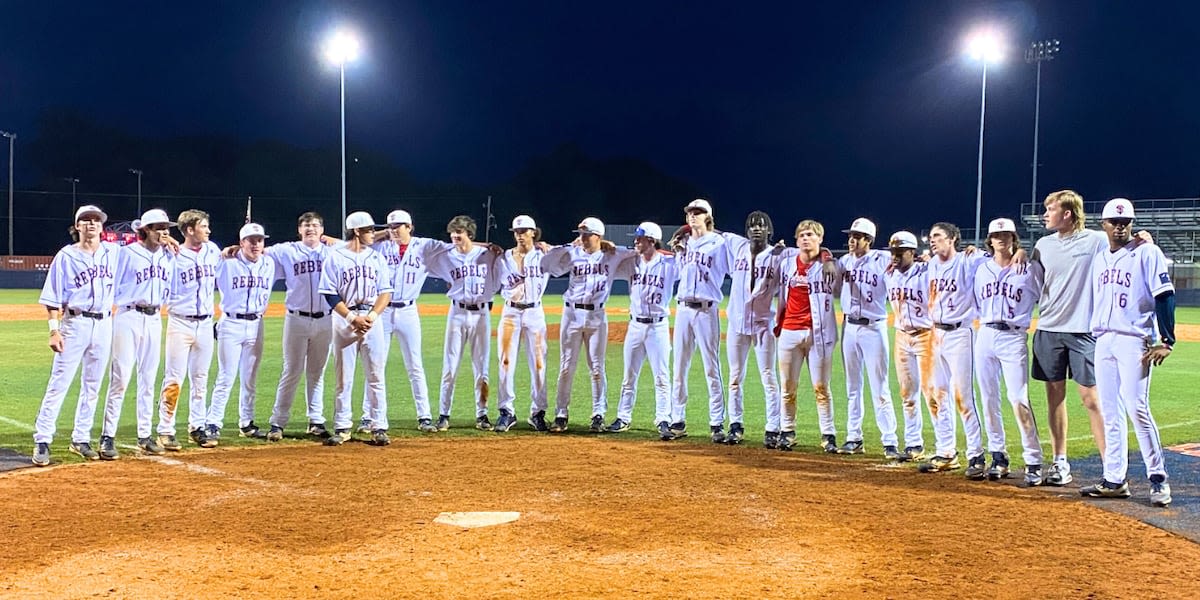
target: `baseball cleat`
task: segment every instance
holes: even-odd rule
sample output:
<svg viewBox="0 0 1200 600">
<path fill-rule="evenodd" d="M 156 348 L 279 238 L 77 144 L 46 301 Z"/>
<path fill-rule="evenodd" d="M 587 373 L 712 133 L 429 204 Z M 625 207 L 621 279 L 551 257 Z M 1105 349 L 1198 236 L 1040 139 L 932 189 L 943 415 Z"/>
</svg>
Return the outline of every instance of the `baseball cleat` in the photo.
<svg viewBox="0 0 1200 600">
<path fill-rule="evenodd" d="M 211 440 L 216 441 L 220 439 L 221 435 L 221 430 L 219 426 L 213 425 L 207 425 L 204 429 L 206 436 Z"/>
<path fill-rule="evenodd" d="M 777 443 L 777 449 L 784 451 L 792 451 L 796 443 L 796 433 L 793 431 L 785 431 L 780 433 Z"/>
<path fill-rule="evenodd" d="M 899 462 L 906 460 L 907 456 L 899 451 L 897 447 L 893 445 L 888 445 L 884 447 L 883 455 L 886 459 Z"/>
<path fill-rule="evenodd" d="M 336 429 L 331 436 L 325 440 L 324 445 L 331 446 L 339 446 L 352 439 L 352 435 L 350 429 Z"/>
<path fill-rule="evenodd" d="M 390 439 L 385 429 L 377 429 L 372 432 L 370 442 L 371 445 L 380 446 L 386 446 L 390 444 Z"/>
<path fill-rule="evenodd" d="M 776 449 L 778 444 L 779 432 L 769 430 L 764 432 L 764 448 L 769 449 Z"/>
<path fill-rule="evenodd" d="M 847 440 L 842 446 L 837 449 L 837 453 L 843 455 L 864 454 L 864 445 L 862 440 L 853 441 Z"/>
<path fill-rule="evenodd" d="M 1073 480 L 1070 470 L 1069 464 L 1065 462 L 1055 462 L 1050 467 L 1049 471 L 1046 476 L 1044 481 L 1046 485 L 1055 486 L 1064 486 L 1070 484 Z"/>
<path fill-rule="evenodd" d="M 119 458 L 119 454 L 116 448 L 114 438 L 111 436 L 101 436 L 100 441 L 100 448 L 99 455 L 102 460 L 116 460 Z"/>
<path fill-rule="evenodd" d="M 499 432 L 508 432 L 516 422 L 515 414 L 505 409 L 501 409 L 497 422 L 494 427 L 494 431 Z"/>
<path fill-rule="evenodd" d="M 744 439 L 744 428 L 741 422 L 733 422 L 730 426 L 725 442 L 730 445 L 740 445 Z"/>
<path fill-rule="evenodd" d="M 994 481 L 1009 477 L 1010 472 L 1010 466 L 1009 457 L 1003 452 L 995 451 L 991 453 L 992 460 L 987 472 L 987 479 Z"/>
<path fill-rule="evenodd" d="M 146 437 L 144 438 L 138 438 L 137 443 L 138 448 L 145 454 L 155 456 L 164 454 L 164 448 L 155 442 L 154 438 L 150 437 Z"/>
<path fill-rule="evenodd" d="M 589 426 L 589 431 L 593 433 L 600 433 L 605 430 L 604 417 L 605 416 L 597 414 L 592 416 Z"/>
<path fill-rule="evenodd" d="M 927 461 L 923 462 L 918 465 L 918 472 L 925 473 L 939 472 L 960 469 L 961 465 L 957 451 L 952 457 L 944 457 L 935 455 Z"/>
<path fill-rule="evenodd" d="M 92 449 L 90 442 L 71 442 L 69 449 L 72 453 L 76 454 L 87 460 L 98 460 L 100 457 L 96 451 Z"/>
<path fill-rule="evenodd" d="M 1172 501 L 1170 486 L 1165 480 L 1165 476 L 1160 474 L 1150 476 L 1150 501 L 1153 506 L 1166 508 Z"/>
<path fill-rule="evenodd" d="M 673 434 L 670 429 L 668 422 L 662 421 L 657 424 L 657 429 L 659 433 L 661 441 L 669 441 L 675 439 Z"/>
<path fill-rule="evenodd" d="M 433 424 L 432 418 L 418 418 L 417 428 L 419 431 L 427 433 L 433 432 L 437 432 L 438 428 Z"/>
<path fill-rule="evenodd" d="M 619 418 L 617 418 L 608 426 L 607 431 L 611 433 L 619 433 L 623 432 L 628 431 L 631 424 Z"/>
<path fill-rule="evenodd" d="M 672 439 L 679 439 L 687 437 L 686 424 L 682 421 L 670 424 L 669 428 L 672 434 Z"/>
<path fill-rule="evenodd" d="M 545 418 L 545 411 L 539 411 L 534 413 L 528 418 L 527 422 L 535 431 L 542 432 L 548 431 L 548 427 Z"/>
<path fill-rule="evenodd" d="M 330 435 L 329 431 L 323 423 L 309 423 L 306 432 L 309 435 L 320 438 L 328 438 Z"/>
<path fill-rule="evenodd" d="M 494 428 L 487 415 L 486 414 L 476 417 L 475 428 L 482 431 L 490 431 Z"/>
<path fill-rule="evenodd" d="M 50 450 L 50 443 L 40 442 L 35 444 L 35 451 L 32 457 L 32 464 L 36 466 L 47 466 L 51 463 Z"/>
<path fill-rule="evenodd" d="M 264 439 L 268 436 L 251 420 L 247 425 L 239 428 L 239 436 L 242 437 L 254 439 Z"/>
<path fill-rule="evenodd" d="M 710 439 L 713 444 L 723 444 L 726 440 L 726 435 L 721 425 L 712 425 L 710 428 Z"/>
<path fill-rule="evenodd" d="M 1080 495 L 1085 497 L 1098 498 L 1126 498 L 1130 497 L 1131 493 L 1127 482 L 1122 482 L 1118 484 L 1102 480 L 1101 482 L 1093 485 L 1085 486 L 1080 488 Z"/>
<path fill-rule="evenodd" d="M 969 458 L 967 469 L 965 470 L 964 475 L 967 479 L 974 481 L 982 481 L 986 479 L 988 475 L 985 456 L 981 454 L 977 456 Z"/>
<path fill-rule="evenodd" d="M 916 461 L 923 460 L 925 457 L 923 445 L 918 445 L 914 446 L 907 446 L 904 451 L 906 458 L 903 460 L 912 461 Z"/>
<path fill-rule="evenodd" d="M 450 419 L 449 415 L 440 415 L 437 421 L 436 426 L 437 431 L 447 431 L 450 427 Z"/>
<path fill-rule="evenodd" d="M 266 438 L 267 440 L 273 442 L 277 442 L 282 440 L 284 431 L 282 427 L 275 425 L 270 425 L 270 431 L 267 433 Z"/>
<path fill-rule="evenodd" d="M 201 426 L 189 432 L 189 438 L 197 445 L 203 448 L 212 448 L 218 446 L 218 440 L 209 437 L 203 426 Z"/>
<path fill-rule="evenodd" d="M 1036 487 L 1041 485 L 1044 481 L 1042 473 L 1042 465 L 1027 465 L 1025 468 L 1024 485 L 1027 487 Z"/>
<path fill-rule="evenodd" d="M 559 433 L 566 432 L 568 428 L 568 417 L 556 417 L 553 421 L 548 430 L 550 433 Z"/>
<path fill-rule="evenodd" d="M 357 433 L 370 433 L 373 429 L 373 421 L 366 417 L 362 417 L 356 430 Z"/>
<path fill-rule="evenodd" d="M 175 435 L 158 435 L 157 438 L 158 445 L 164 450 L 174 452 L 182 451 L 182 445 L 177 440 Z"/>
<path fill-rule="evenodd" d="M 825 453 L 834 454 L 838 452 L 838 447 L 835 434 L 823 434 L 821 437 L 822 440 L 820 446 Z M 793 433 L 793 440 L 794 438 L 794 431 Z"/>
</svg>

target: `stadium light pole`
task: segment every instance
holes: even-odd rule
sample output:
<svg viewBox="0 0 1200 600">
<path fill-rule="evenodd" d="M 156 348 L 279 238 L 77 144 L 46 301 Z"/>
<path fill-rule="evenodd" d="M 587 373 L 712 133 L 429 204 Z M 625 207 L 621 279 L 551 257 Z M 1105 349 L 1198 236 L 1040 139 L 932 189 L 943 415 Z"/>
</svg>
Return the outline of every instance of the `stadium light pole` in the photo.
<svg viewBox="0 0 1200 600">
<path fill-rule="evenodd" d="M 998 34 L 992 29 L 980 29 L 971 33 L 968 38 L 966 48 L 967 57 L 982 63 L 981 103 L 978 154 L 976 211 L 975 216 L 975 245 L 980 246 L 981 209 L 983 168 L 984 131 L 986 102 L 987 68 L 989 64 L 999 63 L 1003 58 L 1003 43 Z"/>
<path fill-rule="evenodd" d="M 9 161 L 8 184 L 8 195 L 9 199 L 8 206 L 9 219 L 8 236 L 8 253 L 11 257 L 14 253 L 13 235 L 15 218 L 14 211 L 13 165 L 14 163 L 14 145 L 17 134 L 5 131 L 0 131 L 0 135 L 9 139 Z"/>
<path fill-rule="evenodd" d="M 137 176 L 137 215 L 139 219 L 142 212 L 142 179 L 143 171 L 139 169 L 129 168 L 128 172 Z"/>
<path fill-rule="evenodd" d="M 1038 204 L 1037 182 L 1040 109 L 1040 86 L 1042 63 L 1054 59 L 1060 50 L 1060 41 L 1055 39 L 1032 42 L 1024 55 L 1027 63 L 1036 65 L 1035 112 L 1033 152 L 1031 201 L 1036 208 Z"/>
<path fill-rule="evenodd" d="M 76 198 L 76 185 L 81 181 L 77 178 L 72 177 L 63 178 L 64 181 L 71 183 L 72 191 L 72 215 L 76 208 L 77 201 Z"/>
<path fill-rule="evenodd" d="M 340 146 L 341 168 L 341 227 L 345 224 L 347 199 L 346 188 L 346 156 L 345 95 L 345 68 L 347 63 L 353 61 L 358 57 L 360 46 L 358 38 L 352 33 L 346 30 L 340 30 L 329 36 L 324 45 L 324 53 L 328 62 L 339 67 L 340 75 Z"/>
</svg>

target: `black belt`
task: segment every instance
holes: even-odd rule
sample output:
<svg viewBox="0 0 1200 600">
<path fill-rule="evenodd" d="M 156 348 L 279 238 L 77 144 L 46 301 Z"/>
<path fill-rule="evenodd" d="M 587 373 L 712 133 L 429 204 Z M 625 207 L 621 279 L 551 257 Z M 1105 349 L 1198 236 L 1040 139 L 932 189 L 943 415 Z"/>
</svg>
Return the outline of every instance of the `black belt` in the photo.
<svg viewBox="0 0 1200 600">
<path fill-rule="evenodd" d="M 605 303 L 591 304 L 581 304 L 566 302 L 566 306 L 572 308 L 592 311 L 603 307 Z"/>
<path fill-rule="evenodd" d="M 492 307 L 493 303 L 489 301 L 490 302 L 475 304 L 467 304 L 460 302 L 454 303 L 461 309 L 471 311 L 476 311 L 485 309 L 490 310 Z"/>
<path fill-rule="evenodd" d="M 633 320 L 638 323 L 647 324 L 652 324 L 660 322 L 666 318 L 662 316 L 657 317 L 633 317 Z"/>
<path fill-rule="evenodd" d="M 125 307 L 129 310 L 133 310 L 145 315 L 149 315 L 152 316 L 157 314 L 159 310 L 160 306 L 142 305 L 130 305 Z"/>
<path fill-rule="evenodd" d="M 714 303 L 710 301 L 682 301 L 681 299 L 680 303 L 689 308 L 696 309 L 707 309 L 711 307 Z"/>
<path fill-rule="evenodd" d="M 81 316 L 92 319 L 97 320 L 101 320 L 105 317 L 105 313 L 84 311 L 75 309 L 68 309 L 68 313 L 72 316 Z"/>
<path fill-rule="evenodd" d="M 211 318 L 212 315 L 208 314 L 203 315 L 177 315 L 181 318 L 194 321 L 199 321 Z"/>
<path fill-rule="evenodd" d="M 860 318 L 846 317 L 845 321 L 851 324 L 862 326 L 870 325 L 876 321 L 871 319 L 865 318 Z"/>
<path fill-rule="evenodd" d="M 960 328 L 963 324 L 962 322 L 949 324 L 947 323 L 933 323 L 934 327 L 946 331 L 952 331 Z"/>
<path fill-rule="evenodd" d="M 389 307 L 394 308 L 405 308 L 411 305 L 415 304 L 415 300 L 412 301 L 394 302 L 389 303 Z"/>
<path fill-rule="evenodd" d="M 1018 330 L 1018 327 L 1007 324 L 1003 322 L 990 322 L 985 324 L 985 326 L 996 330 L 1005 331 L 1014 330 Z"/>
<path fill-rule="evenodd" d="M 536 307 L 541 303 L 539 302 L 525 303 L 521 303 L 509 301 L 506 302 L 507 306 L 520 310 L 525 310 Z"/>
<path fill-rule="evenodd" d="M 261 315 L 254 313 L 244 313 L 232 314 L 231 312 L 230 316 L 236 319 L 250 321 L 255 321 L 261 318 Z"/>
<path fill-rule="evenodd" d="M 296 310 L 289 310 L 290 313 L 295 314 L 300 316 L 314 319 L 318 319 L 322 318 L 327 314 L 324 312 L 316 312 L 314 313 Z"/>
<path fill-rule="evenodd" d="M 917 328 L 909 330 L 904 330 L 903 332 L 911 336 L 915 336 L 924 334 L 929 332 L 931 328 Z"/>
<path fill-rule="evenodd" d="M 349 309 L 351 311 L 369 311 L 373 309 L 373 305 L 363 304 L 357 304 L 359 305 L 350 306 Z"/>
</svg>

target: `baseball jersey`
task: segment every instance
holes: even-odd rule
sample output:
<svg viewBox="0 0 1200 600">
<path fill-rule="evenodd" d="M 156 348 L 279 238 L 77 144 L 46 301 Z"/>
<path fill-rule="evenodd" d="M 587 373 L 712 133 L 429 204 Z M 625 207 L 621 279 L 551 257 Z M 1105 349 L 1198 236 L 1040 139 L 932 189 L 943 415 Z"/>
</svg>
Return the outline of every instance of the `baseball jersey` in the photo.
<svg viewBox="0 0 1200 600">
<path fill-rule="evenodd" d="M 353 252 L 347 245 L 332 250 L 322 267 L 321 283 L 318 290 L 319 294 L 338 294 L 349 309 L 364 305 L 370 306 L 375 303 L 379 295 L 393 291 L 386 262 L 380 254 L 368 247 L 364 248 L 359 252 Z"/>
<path fill-rule="evenodd" d="M 1028 263 L 1024 273 L 1012 266 L 1002 267 L 993 260 L 988 260 L 980 265 L 975 275 L 974 290 L 980 323 L 1004 323 L 1022 330 L 1028 329 L 1031 323 L 1033 312 L 1041 293 L 1042 285 L 1042 267 L 1036 263 Z"/>
<path fill-rule="evenodd" d="M 421 255 L 425 262 L 428 273 L 449 283 L 448 297 L 458 302 L 473 305 L 489 302 L 499 285 L 494 268 L 497 256 L 486 247 L 478 244 L 473 244 L 471 249 L 464 253 L 459 251 L 453 244 L 430 239 L 428 244 L 423 244 Z"/>
<path fill-rule="evenodd" d="M 958 252 L 947 261 L 935 255 L 929 259 L 930 306 L 934 323 L 951 324 L 962 323 L 969 327 L 976 314 L 974 291 L 974 278 L 980 264 L 991 259 L 980 251 L 969 256 L 962 252 Z"/>
<path fill-rule="evenodd" d="M 1093 261 L 1100 252 L 1107 251 L 1109 245 L 1105 233 L 1093 230 L 1084 230 L 1065 236 L 1055 233 L 1042 237 L 1035 245 L 1033 260 L 1041 264 L 1045 273 L 1039 311 L 1038 330 L 1068 333 L 1084 333 L 1089 332 L 1093 289 L 1090 280 Z"/>
<path fill-rule="evenodd" d="M 265 253 L 276 263 L 276 278 L 284 278 L 287 289 L 285 303 L 287 310 L 304 312 L 312 314 L 328 312 L 328 305 L 318 292 L 323 265 L 332 249 L 321 243 L 312 249 L 301 242 L 296 241 L 277 244 L 266 248 Z"/>
<path fill-rule="evenodd" d="M 220 250 L 214 242 L 205 242 L 197 249 L 190 248 L 185 245 L 181 246 L 175 258 L 175 282 L 170 288 L 169 309 L 172 314 L 186 316 L 212 315 L 214 311 L 214 296 L 217 265 L 222 261 Z"/>
<path fill-rule="evenodd" d="M 837 338 L 837 324 L 833 305 L 833 301 L 836 291 L 834 284 L 826 281 L 823 267 L 819 259 L 808 265 L 805 273 L 801 275 L 798 260 L 800 253 L 797 248 L 787 248 L 778 254 L 779 286 L 778 311 L 786 310 L 789 293 L 807 291 L 809 297 L 814 344 L 833 344 Z"/>
<path fill-rule="evenodd" d="M 565 245 L 555 247 L 545 254 L 541 264 L 544 270 L 555 276 L 569 275 L 568 288 L 563 295 L 564 302 L 576 304 L 600 304 L 606 302 L 611 292 L 611 284 L 617 273 L 617 269 L 621 262 L 635 252 L 626 248 L 619 248 L 612 252 L 599 250 L 589 253 L 580 246 Z"/>
<path fill-rule="evenodd" d="M 686 247 L 676 256 L 679 267 L 679 286 L 676 294 L 680 301 L 699 302 L 705 301 L 720 302 L 723 298 L 722 283 L 729 270 L 729 252 L 725 246 L 726 241 L 723 236 L 714 232 L 709 232 L 698 238 L 687 237 L 684 241 Z"/>
<path fill-rule="evenodd" d="M 838 265 L 842 276 L 841 309 L 847 318 L 878 320 L 886 318 L 887 314 L 886 306 L 887 290 L 886 273 L 891 261 L 891 254 L 887 251 L 875 249 L 866 251 L 862 257 L 856 257 L 851 253 L 839 258 Z"/>
<path fill-rule="evenodd" d="M 101 242 L 95 252 L 90 254 L 73 244 L 64 247 L 53 257 L 39 300 L 40 304 L 59 310 L 70 308 L 87 312 L 100 313 L 107 316 L 111 313 L 114 301 L 116 272 L 120 247 L 113 243 Z"/>
<path fill-rule="evenodd" d="M 894 312 L 894 328 L 900 331 L 911 331 L 931 328 L 933 324 L 929 308 L 928 295 L 930 289 L 929 276 L 929 264 L 915 261 L 905 272 L 896 267 L 887 277 L 888 296 Z"/>
<path fill-rule="evenodd" d="M 224 315 L 249 314 L 261 315 L 265 313 L 268 304 L 272 286 L 277 274 L 274 259 L 264 253 L 257 261 L 251 262 L 245 259 L 240 251 L 234 258 L 223 260 L 217 266 L 217 286 L 221 293 L 220 309 Z"/>
<path fill-rule="evenodd" d="M 1157 339 L 1155 312 L 1155 296 L 1174 289 L 1163 252 L 1157 245 L 1143 243 L 1131 248 L 1132 243 L 1113 252 L 1107 249 L 1098 254 L 1093 263 L 1091 275 L 1091 283 L 1094 299 L 1091 321 L 1091 332 L 1097 335 L 1108 332 L 1140 337 L 1152 341 Z"/>
<path fill-rule="evenodd" d="M 439 242 L 426 238 L 412 237 L 407 245 L 402 249 L 400 244 L 390 239 L 375 243 L 372 247 L 382 255 L 390 269 L 393 288 L 392 302 L 414 302 L 419 297 L 428 274 L 424 258 L 424 248 L 431 244 L 438 244 Z"/>
<path fill-rule="evenodd" d="M 751 241 L 742 236 L 727 232 L 722 234 L 726 242 L 730 263 L 729 275 L 732 281 L 729 301 L 727 307 L 727 320 L 730 334 L 755 335 L 754 323 L 770 326 L 775 314 L 772 304 L 775 295 L 763 292 L 771 287 L 767 281 L 774 278 L 775 261 L 772 256 L 772 248 L 768 245 L 753 257 L 753 279 L 751 275 Z"/>
<path fill-rule="evenodd" d="M 617 277 L 629 280 L 630 288 L 629 294 L 630 298 L 629 312 L 632 318 L 645 318 L 668 317 L 670 313 L 669 305 L 678 277 L 679 271 L 675 255 L 658 252 L 647 262 L 642 256 L 636 255 L 621 263 Z"/>
<path fill-rule="evenodd" d="M 171 284 L 174 280 L 175 261 L 172 253 L 161 246 L 155 251 L 148 250 L 139 242 L 120 247 L 115 277 L 115 302 L 118 307 L 135 306 L 148 306 L 159 307 L 167 302 Z"/>
<path fill-rule="evenodd" d="M 539 248 L 532 248 L 525 255 L 522 266 L 518 268 L 513 249 L 507 250 L 497 263 L 498 277 L 501 283 L 500 293 L 505 300 L 522 304 L 529 304 L 541 301 L 550 276 L 542 267 L 542 261 L 545 254 Z"/>
</svg>

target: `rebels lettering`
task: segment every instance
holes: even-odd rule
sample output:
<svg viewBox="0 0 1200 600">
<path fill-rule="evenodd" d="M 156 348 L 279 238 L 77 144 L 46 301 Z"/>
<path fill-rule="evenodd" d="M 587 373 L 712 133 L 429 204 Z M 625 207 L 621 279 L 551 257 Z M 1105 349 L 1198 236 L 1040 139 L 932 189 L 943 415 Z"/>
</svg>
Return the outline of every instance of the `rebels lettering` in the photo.
<svg viewBox="0 0 1200 600">
<path fill-rule="evenodd" d="M 691 264 L 695 264 L 709 268 L 712 268 L 714 264 L 714 257 L 701 252 L 687 250 L 680 261 L 680 266 Z"/>
<path fill-rule="evenodd" d="M 139 285 L 154 279 L 166 282 L 168 280 L 167 271 L 164 267 L 157 265 L 153 265 L 139 270 L 134 273 L 135 283 Z"/>
<path fill-rule="evenodd" d="M 468 277 L 487 277 L 488 272 L 487 265 L 477 265 L 473 264 L 454 268 L 451 271 L 451 277 L 455 280 L 459 280 Z"/>
<path fill-rule="evenodd" d="M 103 279 L 113 279 L 113 274 L 107 265 L 100 265 L 90 267 L 86 270 L 77 274 L 72 278 L 76 287 L 81 287 L 86 285 L 98 278 Z"/>
<path fill-rule="evenodd" d="M 320 273 L 322 268 L 322 260 L 305 260 L 293 263 L 293 271 L 295 276 L 314 273 Z"/>
<path fill-rule="evenodd" d="M 1023 291 L 1019 286 L 997 281 L 988 283 L 982 286 L 980 293 L 981 299 L 988 299 L 1000 295 L 1016 302 L 1021 302 Z"/>
<path fill-rule="evenodd" d="M 346 289 L 346 286 L 350 285 L 353 280 L 358 279 L 376 280 L 378 276 L 377 270 L 367 265 L 356 265 L 346 269 L 342 274 L 341 279 L 342 289 Z"/>
<path fill-rule="evenodd" d="M 903 301 L 915 301 L 919 303 L 925 303 L 924 290 L 909 288 L 891 288 L 889 291 L 889 299 L 896 302 Z"/>
<path fill-rule="evenodd" d="M 185 285 L 206 278 L 215 278 L 216 274 L 215 266 L 209 265 L 197 265 L 192 268 L 185 268 L 179 272 L 181 283 Z"/>
<path fill-rule="evenodd" d="M 1102 285 L 1115 285 L 1130 288 L 1132 284 L 1132 273 L 1116 268 L 1111 268 L 1103 271 L 1098 275 L 1099 281 Z"/>
<path fill-rule="evenodd" d="M 846 283 L 855 282 L 864 284 L 870 286 L 877 286 L 879 277 L 878 273 L 868 271 L 860 269 L 852 269 L 844 272 L 842 280 Z"/>
<path fill-rule="evenodd" d="M 665 279 L 659 275 L 646 273 L 635 273 L 631 279 L 631 286 L 640 286 L 655 287 L 661 289 L 665 289 Z"/>
<path fill-rule="evenodd" d="M 957 280 L 949 278 L 939 278 L 930 281 L 931 293 L 949 292 L 953 293 L 958 291 Z"/>
<path fill-rule="evenodd" d="M 231 278 L 232 289 L 240 289 L 265 288 L 269 287 L 269 283 L 266 277 L 255 275 L 244 275 Z"/>
<path fill-rule="evenodd" d="M 586 263 L 578 265 L 572 267 L 572 274 L 575 276 L 602 275 L 607 276 L 609 273 L 609 266 L 603 263 L 599 264 Z"/>
</svg>

